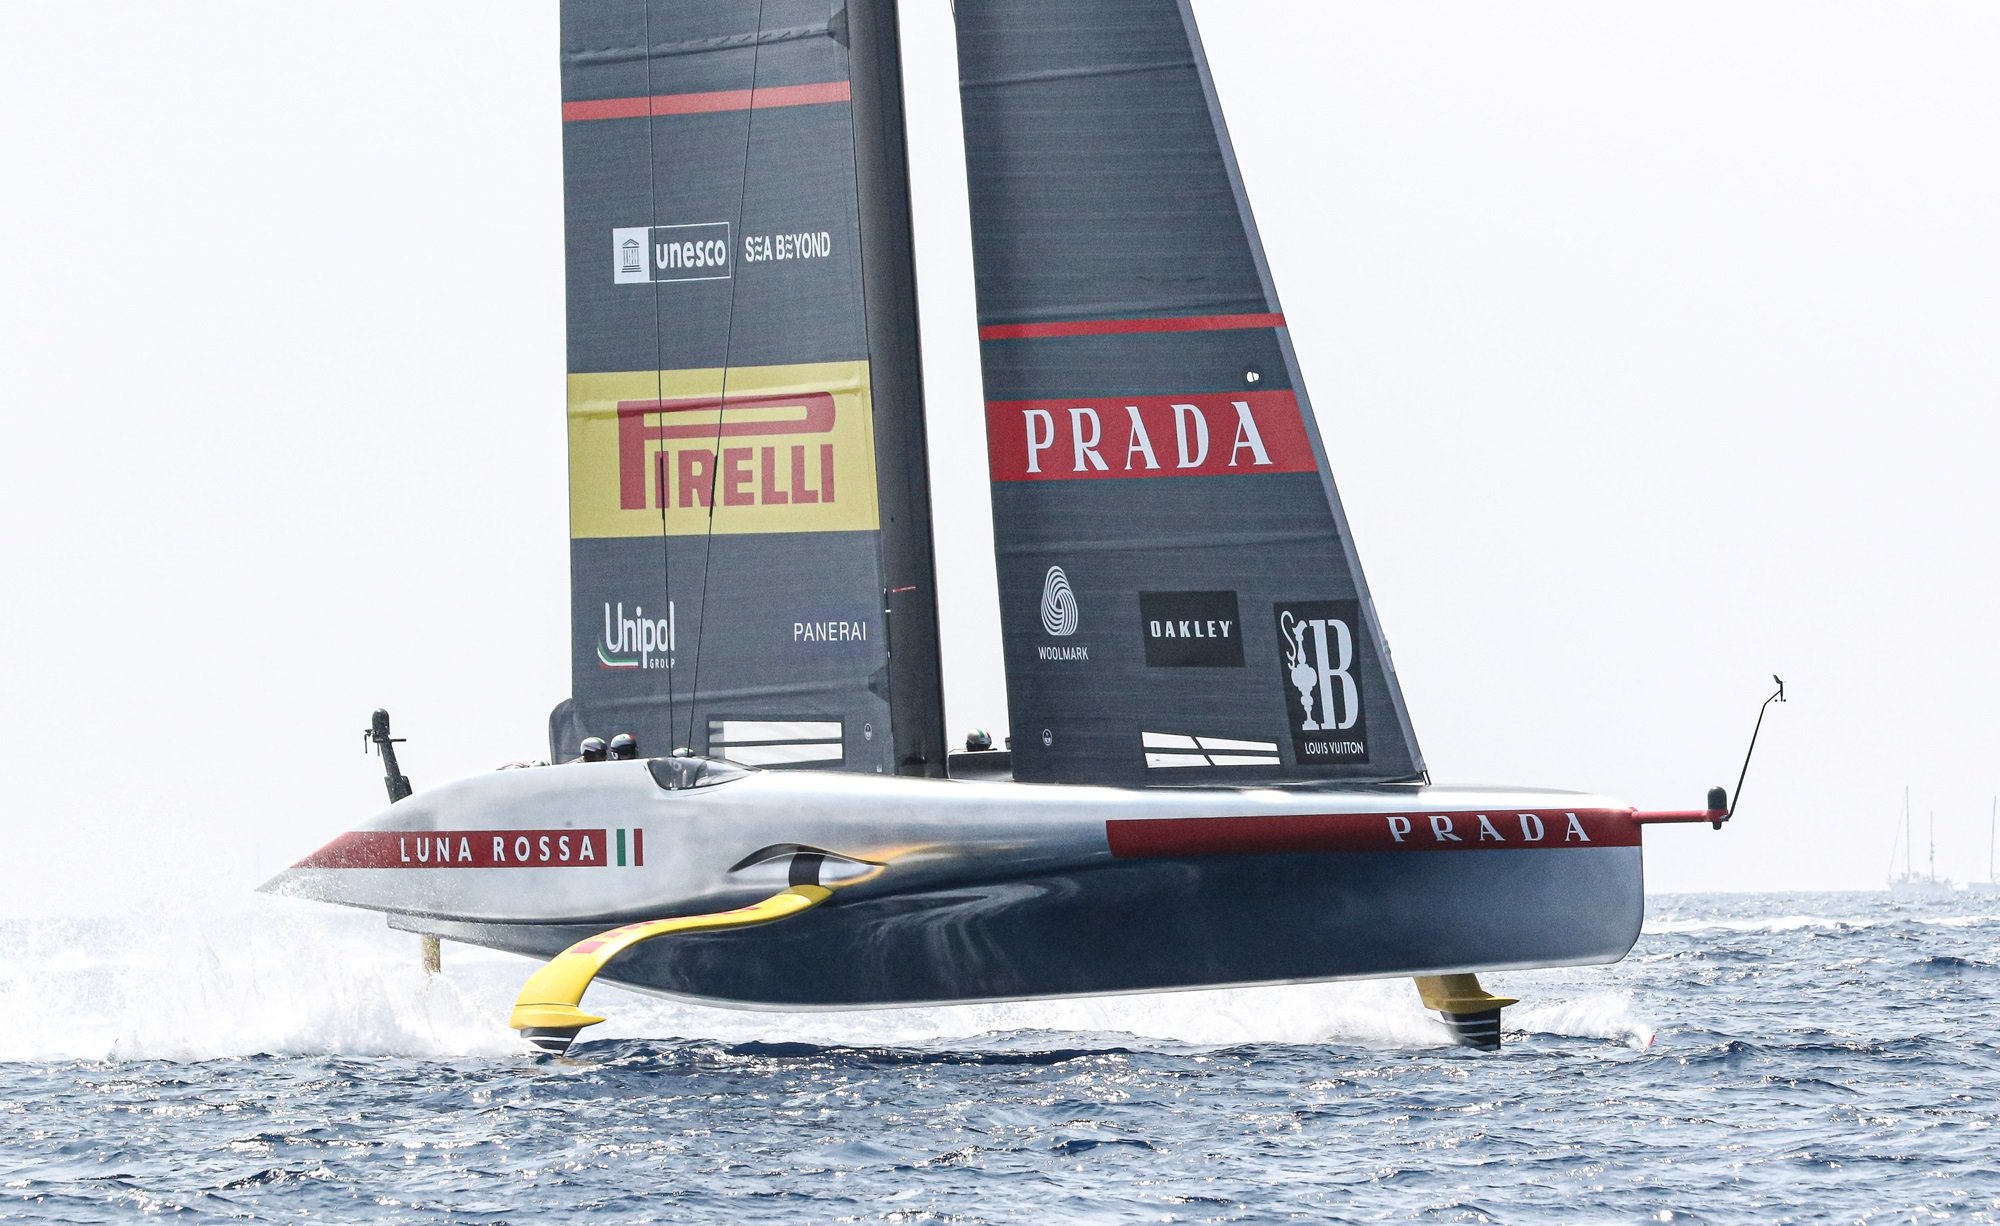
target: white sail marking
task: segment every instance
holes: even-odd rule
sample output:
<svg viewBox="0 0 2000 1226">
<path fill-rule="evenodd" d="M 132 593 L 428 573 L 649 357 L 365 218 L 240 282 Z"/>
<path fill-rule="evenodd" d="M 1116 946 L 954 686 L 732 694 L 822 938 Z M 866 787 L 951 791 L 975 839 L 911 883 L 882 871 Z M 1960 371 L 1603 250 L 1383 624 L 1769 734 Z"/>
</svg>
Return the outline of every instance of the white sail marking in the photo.
<svg viewBox="0 0 2000 1226">
<path fill-rule="evenodd" d="M 1148 769 L 1235 766 L 1279 766 L 1277 743 L 1270 742 L 1145 731 L 1141 735 Z"/>
<path fill-rule="evenodd" d="M 710 741 L 723 743 L 768 742 L 839 741 L 842 736 L 842 724 L 838 721 L 773 721 L 717 720 L 710 722 Z"/>
<path fill-rule="evenodd" d="M 840 745 L 810 744 L 806 745 L 767 745 L 711 746 L 718 755 L 744 765 L 761 767 L 818 764 L 840 765 L 843 760 Z"/>
</svg>

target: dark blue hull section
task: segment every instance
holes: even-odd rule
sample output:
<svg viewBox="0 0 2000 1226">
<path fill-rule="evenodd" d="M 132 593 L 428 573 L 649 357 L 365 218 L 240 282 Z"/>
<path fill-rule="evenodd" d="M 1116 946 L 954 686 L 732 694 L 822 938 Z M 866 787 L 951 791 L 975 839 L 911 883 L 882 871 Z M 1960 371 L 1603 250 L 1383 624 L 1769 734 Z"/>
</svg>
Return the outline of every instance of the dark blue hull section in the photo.
<svg viewBox="0 0 2000 1226">
<path fill-rule="evenodd" d="M 1089 871 L 886 898 L 835 900 L 803 917 L 759 928 L 665 938 L 635 947 L 612 962 L 600 978 L 637 989 L 748 1008 L 844 1008 L 1100 994 L 1612 962 L 1636 941 L 1644 911 L 1639 847 L 1532 852 L 1498 851 L 1415 857 L 1391 854 L 1257 855 L 1123 863 Z M 546 958 L 599 930 L 591 925 L 460 924 L 426 920 L 400 924 L 474 944 Z"/>
</svg>

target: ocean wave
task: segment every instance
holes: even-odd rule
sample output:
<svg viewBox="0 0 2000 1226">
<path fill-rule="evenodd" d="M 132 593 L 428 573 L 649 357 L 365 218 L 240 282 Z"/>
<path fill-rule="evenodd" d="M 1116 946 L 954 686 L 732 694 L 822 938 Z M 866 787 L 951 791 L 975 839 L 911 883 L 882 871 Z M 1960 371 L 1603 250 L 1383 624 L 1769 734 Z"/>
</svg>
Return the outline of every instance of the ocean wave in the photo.
<svg viewBox="0 0 2000 1226">
<path fill-rule="evenodd" d="M 1885 927 L 1908 926 L 1923 928 L 1970 929 L 1988 926 L 2000 927 L 2000 915 L 1929 915 L 1891 914 L 1868 916 L 1829 916 L 1795 914 L 1771 917 L 1721 918 L 1703 916 L 1691 917 L 1647 917 L 1642 931 L 1648 935 L 1679 935 L 1712 932 L 1777 935 L 1810 930 L 1835 932 L 1862 931 Z"/>
<path fill-rule="evenodd" d="M 564 1059 L 528 1054 L 503 1022 L 533 961 L 447 943 L 443 977 L 424 978 L 415 939 L 371 915 L 261 898 L 226 914 L 190 908 L 93 922 L 0 922 L 0 1215 L 88 1221 L 141 1210 L 207 1217 L 362 1220 L 743 1218 L 910 1220 L 1386 1218 L 1396 1216 L 1632 1220 L 1661 1211 L 1728 1220 L 1982 1215 L 1993 1208 L 1992 1165 L 1975 1141 L 1999 1123 L 1990 1092 L 2000 1061 L 1984 1030 L 2000 991 L 1988 918 L 1926 926 L 1885 900 L 1877 923 L 1827 930 L 1870 915 L 1862 901 L 1727 897 L 1710 907 L 1708 932 L 1650 937 L 1627 963 L 1483 975 L 1488 990 L 1524 999 L 1506 1012 L 1507 1046 L 1495 1056 L 1452 1047 L 1405 980 L 1100 999 L 820 1014 L 732 1012 L 595 987 L 584 1005 L 609 1017 Z"/>
<path fill-rule="evenodd" d="M 119 920 L 16 921 L 0 924 L 0 1010 L 11 1022 L 0 1034 L 0 1060 L 188 1060 L 268 1054 L 326 1054 L 402 1056 L 493 1055 L 518 1046 L 483 983 L 426 976 L 419 965 L 416 937 L 383 931 L 378 919 L 339 913 L 310 914 L 296 904 L 270 899 L 271 906 L 235 914 L 159 909 Z"/>
<path fill-rule="evenodd" d="M 1532 1033 L 1611 1040 L 1636 1050 L 1643 1050 L 1653 1045 L 1656 1035 L 1656 1027 L 1636 1010 L 1633 992 L 1628 989 L 1592 993 L 1572 999 L 1522 1004 L 1509 1011 L 1505 1018 L 1508 1027 Z"/>
</svg>

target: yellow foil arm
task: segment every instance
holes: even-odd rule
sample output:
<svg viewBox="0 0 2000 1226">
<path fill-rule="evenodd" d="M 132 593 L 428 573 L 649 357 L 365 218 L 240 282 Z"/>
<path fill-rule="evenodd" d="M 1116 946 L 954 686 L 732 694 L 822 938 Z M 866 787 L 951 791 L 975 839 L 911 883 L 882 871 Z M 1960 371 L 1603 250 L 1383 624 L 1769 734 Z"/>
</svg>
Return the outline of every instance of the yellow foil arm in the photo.
<svg viewBox="0 0 2000 1226">
<path fill-rule="evenodd" d="M 765 924 L 809 910 L 830 896 L 829 889 L 802 883 L 755 904 L 730 911 L 629 924 L 592 936 L 569 947 L 532 975 L 522 989 L 508 1023 L 543 1050 L 562 1053 L 584 1027 L 604 1021 L 602 1017 L 584 1013 L 578 1006 L 586 989 L 611 958 L 637 943 L 678 933 L 732 929 Z"/>
<path fill-rule="evenodd" d="M 1456 1043 L 1484 1050 L 1498 1050 L 1501 1042 L 1501 1010 L 1519 1002 L 1514 998 L 1495 996 L 1484 991 L 1474 974 L 1464 973 L 1438 976 L 1414 976 L 1424 1008 L 1435 1012 L 1451 1031 Z"/>
</svg>

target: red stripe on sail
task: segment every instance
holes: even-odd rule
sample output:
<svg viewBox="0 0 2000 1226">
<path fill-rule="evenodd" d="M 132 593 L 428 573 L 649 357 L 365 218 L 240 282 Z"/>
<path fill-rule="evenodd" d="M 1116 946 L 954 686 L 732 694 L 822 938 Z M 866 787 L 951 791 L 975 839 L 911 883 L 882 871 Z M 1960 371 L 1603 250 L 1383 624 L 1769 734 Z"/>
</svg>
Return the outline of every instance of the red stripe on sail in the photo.
<svg viewBox="0 0 2000 1226">
<path fill-rule="evenodd" d="M 988 402 L 986 407 L 990 474 L 994 481 L 1039 481 L 1241 475 L 1314 472 L 1317 466 L 1296 397 L 1290 390 L 1153 396 L 1084 396 L 1062 400 Z"/>
<path fill-rule="evenodd" d="M 1641 833 L 1629 810 L 1598 809 L 1429 813 L 1424 812 L 1108 820 L 1105 827 L 1110 848 L 1116 858 L 1187 858 L 1219 855 L 1565 849 L 1639 846 Z"/>
<path fill-rule="evenodd" d="M 982 340 L 1026 339 L 1057 337 L 1234 330 L 1285 327 L 1287 322 L 1281 313 L 1260 313 L 1177 317 L 1086 320 L 982 326 L 978 333 Z"/>
<path fill-rule="evenodd" d="M 565 123 L 653 116 L 700 114 L 846 102 L 850 100 L 850 83 L 844 80 L 799 85 L 765 87 L 752 90 L 734 90 L 565 102 L 561 109 Z"/>
</svg>

